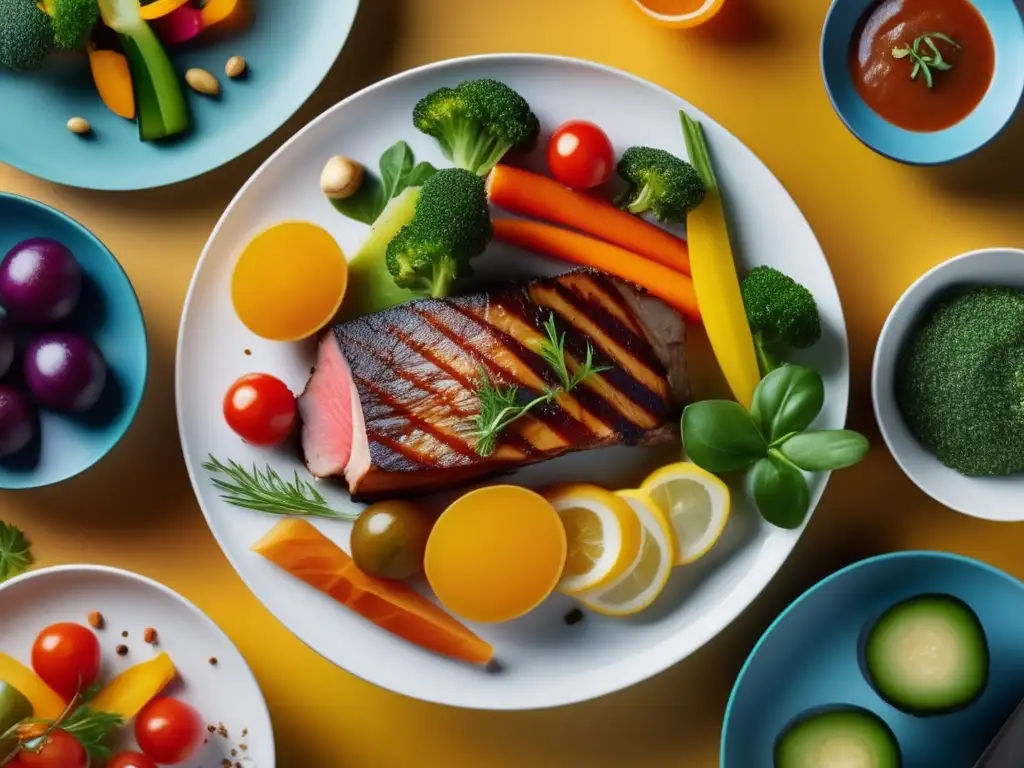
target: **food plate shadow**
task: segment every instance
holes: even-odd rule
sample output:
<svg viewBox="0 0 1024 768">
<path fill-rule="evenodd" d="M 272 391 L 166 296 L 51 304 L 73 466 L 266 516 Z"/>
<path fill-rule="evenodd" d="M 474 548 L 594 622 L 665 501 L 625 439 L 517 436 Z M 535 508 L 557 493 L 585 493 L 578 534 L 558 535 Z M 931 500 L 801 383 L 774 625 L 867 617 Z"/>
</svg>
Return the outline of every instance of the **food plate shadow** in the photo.
<svg viewBox="0 0 1024 768">
<path fill-rule="evenodd" d="M 779 27 L 773 24 L 772 15 L 761 8 L 759 0 L 726 0 L 721 9 L 711 20 L 694 28 L 678 30 L 679 35 L 690 35 L 699 40 L 722 45 L 772 45 L 776 43 L 781 31 Z"/>
<path fill-rule="evenodd" d="M 630 623 L 641 625 L 653 623 L 662 620 L 689 600 L 693 599 L 698 587 L 717 570 L 726 564 L 754 540 L 762 523 L 760 518 L 752 508 L 736 505 L 725 528 L 712 550 L 695 563 L 674 568 L 664 591 L 650 608 L 625 620 Z M 730 483 L 733 496 L 741 495 L 744 491 L 741 482 Z M 700 610 L 702 606 L 696 606 L 696 610 Z"/>
<path fill-rule="evenodd" d="M 989 144 L 977 152 L 956 163 L 927 169 L 932 178 L 955 195 L 971 197 L 991 204 L 1012 205 L 1016 211 L 1024 200 L 1024 126 L 1024 110 L 1018 109 L 1017 114 L 1009 126 Z"/>
</svg>

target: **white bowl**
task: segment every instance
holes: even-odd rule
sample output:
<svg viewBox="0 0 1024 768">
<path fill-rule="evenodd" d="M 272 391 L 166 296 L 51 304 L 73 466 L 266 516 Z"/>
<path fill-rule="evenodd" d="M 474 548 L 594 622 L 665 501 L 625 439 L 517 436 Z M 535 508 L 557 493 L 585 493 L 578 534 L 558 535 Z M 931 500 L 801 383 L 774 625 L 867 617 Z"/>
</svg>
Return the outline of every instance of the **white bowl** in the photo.
<svg viewBox="0 0 1024 768">
<path fill-rule="evenodd" d="M 872 374 L 872 394 L 875 413 L 883 438 L 901 469 L 924 492 L 947 507 L 974 517 L 999 521 L 1024 521 L 1024 473 L 1003 477 L 967 477 L 944 465 L 917 440 L 905 423 L 897 405 L 894 392 L 894 379 L 897 361 L 906 338 L 936 299 L 957 286 L 987 285 L 1006 285 L 1024 290 L 1024 251 L 1010 248 L 995 248 L 966 253 L 936 266 L 911 285 L 894 306 L 882 329 L 876 348 Z"/>
</svg>

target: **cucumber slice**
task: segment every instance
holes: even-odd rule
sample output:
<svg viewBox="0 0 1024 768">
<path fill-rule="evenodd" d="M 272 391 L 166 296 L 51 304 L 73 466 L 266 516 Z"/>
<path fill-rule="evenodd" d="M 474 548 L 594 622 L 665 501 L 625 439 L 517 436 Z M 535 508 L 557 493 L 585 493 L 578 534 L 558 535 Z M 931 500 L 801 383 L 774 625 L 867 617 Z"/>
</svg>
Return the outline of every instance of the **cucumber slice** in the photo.
<svg viewBox="0 0 1024 768">
<path fill-rule="evenodd" d="M 866 678 L 879 695 L 895 708 L 912 715 L 925 716 L 948 713 L 966 707 L 979 697 L 987 684 L 990 659 L 988 643 L 983 627 L 974 611 L 960 599 L 945 594 L 925 594 L 904 601 L 888 609 L 869 629 L 862 644 L 861 665 Z"/>
<path fill-rule="evenodd" d="M 863 708 L 851 706 L 839 706 L 831 708 L 815 710 L 799 716 L 777 739 L 774 751 L 774 768 L 900 768 L 902 761 L 901 751 L 897 740 L 891 729 L 880 717 Z"/>
</svg>

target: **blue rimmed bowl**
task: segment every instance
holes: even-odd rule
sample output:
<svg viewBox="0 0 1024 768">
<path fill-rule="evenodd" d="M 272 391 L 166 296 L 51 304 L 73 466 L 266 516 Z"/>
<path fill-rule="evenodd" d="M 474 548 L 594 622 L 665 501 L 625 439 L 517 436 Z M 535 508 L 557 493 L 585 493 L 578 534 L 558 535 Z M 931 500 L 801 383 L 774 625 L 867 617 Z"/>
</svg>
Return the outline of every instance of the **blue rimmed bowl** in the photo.
<svg viewBox="0 0 1024 768">
<path fill-rule="evenodd" d="M 794 601 L 764 633 L 741 670 L 730 697 L 723 725 L 720 766 L 724 768 L 752 768 L 772 765 L 774 742 L 787 725 L 803 712 L 825 706 L 844 705 L 862 706 L 882 718 L 893 731 L 903 752 L 903 768 L 965 768 L 972 766 L 1024 695 L 1024 588 L 1024 583 L 978 560 L 941 552 L 907 551 L 870 558 L 849 566 L 825 578 Z M 859 643 L 863 630 L 886 609 L 900 601 L 924 593 L 945 593 L 960 598 L 976 612 L 985 630 L 990 652 L 990 672 L 987 686 L 978 700 L 959 712 L 924 719 L 904 714 L 883 701 L 864 678 L 859 661 Z"/>
<path fill-rule="evenodd" d="M 66 215 L 40 202 L 10 194 L 0 194 L 0 258 L 19 242 L 32 237 L 53 237 L 71 250 L 83 271 L 82 297 L 73 313 L 53 329 L 81 332 L 91 338 L 102 352 L 108 367 L 107 383 L 98 405 L 85 414 L 70 416 L 39 409 L 39 437 L 24 450 L 0 461 L 0 490 L 36 488 L 61 482 L 82 473 L 104 458 L 128 430 L 141 404 L 147 378 L 148 354 L 146 331 L 141 308 L 131 282 L 116 258 L 93 233 Z M 13 381 L 16 386 L 25 342 L 32 336 L 28 329 L 20 329 L 19 355 L 3 382 Z"/>
<path fill-rule="evenodd" d="M 1024 22 L 1014 0 L 971 0 L 986 22 L 995 47 L 995 68 L 993 79 L 983 100 L 964 120 L 945 130 L 933 132 L 915 132 L 898 127 L 877 114 L 859 95 L 849 69 L 849 53 L 851 42 L 861 20 L 877 0 L 833 0 L 823 27 L 820 58 L 825 87 L 835 111 L 852 133 L 866 145 L 881 154 L 901 162 L 920 165 L 944 164 L 961 158 L 979 149 L 993 139 L 1011 121 L 1024 93 Z"/>
</svg>

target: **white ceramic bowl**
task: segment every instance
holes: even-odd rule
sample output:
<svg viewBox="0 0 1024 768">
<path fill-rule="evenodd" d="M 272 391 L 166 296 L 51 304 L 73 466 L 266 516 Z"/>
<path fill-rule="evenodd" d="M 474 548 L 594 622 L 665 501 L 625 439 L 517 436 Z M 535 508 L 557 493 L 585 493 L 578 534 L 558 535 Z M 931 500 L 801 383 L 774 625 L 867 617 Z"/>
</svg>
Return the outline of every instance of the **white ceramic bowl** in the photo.
<svg viewBox="0 0 1024 768">
<path fill-rule="evenodd" d="M 872 394 L 875 413 L 883 438 L 901 469 L 924 492 L 946 506 L 970 516 L 999 521 L 1024 521 L 1024 473 L 998 478 L 967 477 L 944 465 L 919 442 L 907 427 L 897 406 L 894 391 L 894 376 L 901 349 L 909 334 L 935 300 L 955 287 L 987 284 L 1012 286 L 1024 290 L 1024 251 L 1010 248 L 994 248 L 967 253 L 936 266 L 913 283 L 896 303 L 883 327 L 876 347 L 872 375 Z"/>
</svg>

